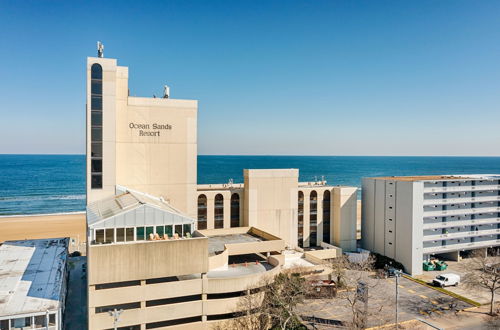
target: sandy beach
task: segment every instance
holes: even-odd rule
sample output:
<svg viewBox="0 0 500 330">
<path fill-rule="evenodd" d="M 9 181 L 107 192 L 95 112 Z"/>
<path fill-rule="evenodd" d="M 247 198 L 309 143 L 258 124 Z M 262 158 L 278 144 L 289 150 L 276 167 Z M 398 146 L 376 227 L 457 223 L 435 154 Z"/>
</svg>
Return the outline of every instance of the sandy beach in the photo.
<svg viewBox="0 0 500 330">
<path fill-rule="evenodd" d="M 73 214 L 64 214 L 44 215 L 24 216 L 0 217 L 0 243 L 9 240 L 19 240 L 64 237 L 69 237 L 75 240 L 75 248 L 77 244 L 83 246 L 86 240 L 86 222 L 85 213 L 75 213 Z"/>
</svg>

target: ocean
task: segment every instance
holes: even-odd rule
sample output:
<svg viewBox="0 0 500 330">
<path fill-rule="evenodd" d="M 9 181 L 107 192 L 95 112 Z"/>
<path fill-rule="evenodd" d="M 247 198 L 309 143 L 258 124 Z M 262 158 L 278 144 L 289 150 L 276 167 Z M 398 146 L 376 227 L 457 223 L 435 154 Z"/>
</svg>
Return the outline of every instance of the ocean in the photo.
<svg viewBox="0 0 500 330">
<path fill-rule="evenodd" d="M 361 177 L 374 176 L 448 174 L 471 174 L 475 173 L 486 174 L 500 173 L 500 157 L 376 157 L 354 156 L 214 156 L 200 155 L 198 159 L 198 184 L 225 183 L 232 179 L 236 183 L 243 182 L 243 168 L 299 168 L 301 181 L 309 181 L 325 179 L 330 185 L 345 185 L 361 187 Z M 0 155 L 0 215 L 42 214 L 83 211 L 85 207 L 85 155 Z"/>
</svg>

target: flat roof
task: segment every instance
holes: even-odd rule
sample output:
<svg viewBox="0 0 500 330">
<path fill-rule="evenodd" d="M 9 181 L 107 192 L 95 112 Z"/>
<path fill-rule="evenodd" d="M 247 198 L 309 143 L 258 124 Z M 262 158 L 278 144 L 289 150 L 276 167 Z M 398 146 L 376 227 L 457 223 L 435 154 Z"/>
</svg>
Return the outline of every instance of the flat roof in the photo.
<svg viewBox="0 0 500 330">
<path fill-rule="evenodd" d="M 0 318 L 13 317 L 22 314 L 46 313 L 48 311 L 55 312 L 60 307 L 60 303 L 65 294 L 62 290 L 63 286 L 65 268 L 68 255 L 68 238 L 55 238 L 53 239 L 46 239 L 15 241 L 7 241 L 0 248 Z"/>
<path fill-rule="evenodd" d="M 237 233 L 233 234 L 227 234 L 208 236 L 208 249 L 209 255 L 213 255 L 224 251 L 225 247 L 225 243 L 226 244 L 252 243 L 264 241 L 266 240 L 264 238 L 247 233 Z"/>
<path fill-rule="evenodd" d="M 489 180 L 493 180 L 500 179 L 500 175 L 491 174 L 485 175 L 475 174 L 473 175 L 433 175 L 411 176 L 395 176 L 375 177 L 371 177 L 371 179 L 383 180 L 404 181 L 410 182 L 415 181 L 438 181 L 461 180 L 482 180 L 480 179 Z"/>
</svg>

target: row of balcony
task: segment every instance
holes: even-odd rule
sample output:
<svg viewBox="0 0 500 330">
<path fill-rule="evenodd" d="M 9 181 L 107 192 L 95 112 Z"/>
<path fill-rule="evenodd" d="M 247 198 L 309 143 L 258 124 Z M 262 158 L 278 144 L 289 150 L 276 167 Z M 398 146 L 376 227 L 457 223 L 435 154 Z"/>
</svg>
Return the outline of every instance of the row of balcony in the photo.
<svg viewBox="0 0 500 330">
<path fill-rule="evenodd" d="M 496 228 L 494 229 L 483 230 L 471 231 L 462 231 L 445 234 L 428 235 L 424 235 L 423 237 L 423 241 L 432 241 L 452 239 L 456 238 L 469 237 L 473 237 L 489 235 L 495 234 L 494 235 L 500 234 L 500 229 Z"/>
<path fill-rule="evenodd" d="M 440 216 L 457 215 L 474 214 L 485 213 L 489 213 L 500 212 L 500 208 L 499 206 L 496 206 L 492 207 L 486 207 L 472 208 L 468 208 L 448 210 L 428 211 L 424 211 L 424 216 L 427 217 L 435 217 Z"/>
<path fill-rule="evenodd" d="M 479 202 L 500 201 L 500 197 L 499 195 L 495 195 L 493 196 L 488 196 L 472 197 L 472 196 L 457 198 L 434 199 L 424 199 L 423 205 L 425 206 L 430 205 L 436 205 L 453 204 L 468 203 Z"/>
<path fill-rule="evenodd" d="M 488 185 L 471 185 L 443 187 L 426 187 L 423 189 L 424 193 L 428 193 L 435 192 L 435 193 L 442 192 L 453 192 L 474 191 L 496 190 L 500 190 L 500 185 L 496 184 L 492 184 Z"/>
<path fill-rule="evenodd" d="M 485 241 L 471 242 L 459 244 L 449 244 L 449 245 L 429 247 L 423 248 L 423 253 L 426 254 L 439 253 L 443 253 L 460 250 L 467 250 L 480 248 L 496 246 L 500 245 L 500 239 L 492 238 L 491 240 Z"/>
<path fill-rule="evenodd" d="M 461 220 L 455 220 L 442 222 L 428 223 L 423 225 L 423 229 L 429 229 L 444 228 L 464 226 L 478 225 L 483 224 L 500 223 L 500 218 L 498 217 L 492 217 L 488 218 L 477 219 Z"/>
</svg>

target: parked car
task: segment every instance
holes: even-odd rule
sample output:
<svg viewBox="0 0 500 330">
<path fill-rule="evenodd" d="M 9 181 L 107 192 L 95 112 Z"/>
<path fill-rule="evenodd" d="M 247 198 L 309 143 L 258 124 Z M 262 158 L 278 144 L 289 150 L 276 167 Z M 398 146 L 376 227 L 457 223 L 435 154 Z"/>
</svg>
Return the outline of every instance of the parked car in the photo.
<svg viewBox="0 0 500 330">
<path fill-rule="evenodd" d="M 442 274 L 436 277 L 433 281 L 433 285 L 436 286 L 440 287 L 453 286 L 457 286 L 460 282 L 460 276 L 456 274 L 452 274 L 450 273 L 448 274 Z"/>
</svg>

